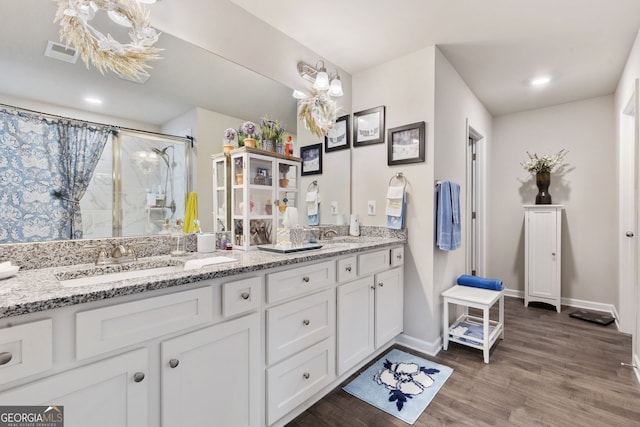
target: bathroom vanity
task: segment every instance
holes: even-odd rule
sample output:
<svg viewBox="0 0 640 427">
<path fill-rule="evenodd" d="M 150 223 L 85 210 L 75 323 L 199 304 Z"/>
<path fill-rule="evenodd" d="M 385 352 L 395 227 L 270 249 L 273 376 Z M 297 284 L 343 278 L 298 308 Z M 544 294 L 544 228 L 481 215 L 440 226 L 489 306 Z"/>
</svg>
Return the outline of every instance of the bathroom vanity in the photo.
<svg viewBox="0 0 640 427">
<path fill-rule="evenodd" d="M 342 241 L 324 242 L 322 249 L 285 255 L 259 251 L 225 251 L 224 256 L 234 260 L 191 270 L 168 271 L 112 282 L 83 285 L 81 279 L 65 286 L 57 279 L 78 270 L 78 265 L 25 271 L 0 283 L 0 405 L 64 405 L 65 426 L 174 426 L 195 425 L 246 426 L 284 425 L 386 348 L 403 329 L 403 286 L 404 238 L 365 237 Z M 195 254 L 196 258 L 220 254 Z M 169 257 L 157 257 L 158 263 Z"/>
</svg>

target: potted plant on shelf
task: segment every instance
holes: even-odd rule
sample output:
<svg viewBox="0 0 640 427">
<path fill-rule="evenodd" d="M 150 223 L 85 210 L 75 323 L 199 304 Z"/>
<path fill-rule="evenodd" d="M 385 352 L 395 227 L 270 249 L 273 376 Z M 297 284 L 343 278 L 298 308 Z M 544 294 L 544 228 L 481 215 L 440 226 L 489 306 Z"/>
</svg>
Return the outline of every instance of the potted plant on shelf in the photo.
<svg viewBox="0 0 640 427">
<path fill-rule="evenodd" d="M 236 182 L 237 185 L 242 185 L 243 183 L 243 161 L 242 157 L 238 157 L 234 159 L 234 170 Z"/>
<path fill-rule="evenodd" d="M 563 149 L 556 153 L 551 155 L 546 155 L 538 156 L 535 152 L 533 155 L 527 152 L 529 159 L 521 164 L 526 171 L 536 174 L 536 184 L 538 188 L 538 194 L 536 195 L 535 204 L 552 204 L 552 198 L 548 191 L 550 183 L 550 173 L 560 166 L 564 163 L 564 157 L 568 152 L 564 149 Z"/>
<path fill-rule="evenodd" d="M 266 116 L 261 119 L 261 135 L 263 147 L 266 151 L 277 151 L 278 143 L 282 143 L 284 132 L 284 127 L 279 121 L 270 119 Z"/>
<path fill-rule="evenodd" d="M 289 180 L 287 177 L 287 175 L 290 169 L 290 165 L 285 164 L 281 164 L 279 165 L 279 169 L 280 175 L 279 184 L 281 188 L 287 188 L 288 186 Z"/>
<path fill-rule="evenodd" d="M 241 141 L 243 145 L 248 147 L 255 148 L 258 136 L 256 127 L 255 123 L 250 121 L 246 121 L 238 130 L 238 137 L 239 141 Z"/>
<path fill-rule="evenodd" d="M 237 137 L 237 131 L 233 128 L 227 128 L 224 132 L 223 148 L 225 154 L 229 154 L 231 150 L 235 149 L 235 144 L 234 142 Z"/>
</svg>

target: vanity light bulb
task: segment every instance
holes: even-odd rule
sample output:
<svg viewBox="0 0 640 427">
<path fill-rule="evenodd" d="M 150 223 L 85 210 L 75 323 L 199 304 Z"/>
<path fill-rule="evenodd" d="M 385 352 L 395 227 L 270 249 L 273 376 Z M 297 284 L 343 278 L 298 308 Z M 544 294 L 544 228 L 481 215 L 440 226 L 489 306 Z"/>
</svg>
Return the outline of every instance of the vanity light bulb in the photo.
<svg viewBox="0 0 640 427">
<path fill-rule="evenodd" d="M 328 75 L 325 71 L 321 71 L 317 73 L 315 82 L 313 86 L 314 88 L 318 90 L 325 91 L 329 89 L 329 80 Z"/>
<path fill-rule="evenodd" d="M 331 96 L 336 97 L 340 97 L 344 95 L 343 91 L 341 81 L 339 76 L 338 76 L 332 80 L 329 89 L 328 94 Z"/>
</svg>

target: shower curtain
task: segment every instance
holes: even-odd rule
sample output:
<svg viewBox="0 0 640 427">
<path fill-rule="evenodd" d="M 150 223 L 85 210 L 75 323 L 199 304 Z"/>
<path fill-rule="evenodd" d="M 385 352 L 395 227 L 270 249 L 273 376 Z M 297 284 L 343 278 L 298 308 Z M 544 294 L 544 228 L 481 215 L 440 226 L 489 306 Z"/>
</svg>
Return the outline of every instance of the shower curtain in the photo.
<svg viewBox="0 0 640 427">
<path fill-rule="evenodd" d="M 82 237 L 81 217 L 78 203 L 85 191 L 110 133 L 112 127 L 58 119 L 20 110 L 0 108 L 0 204 L 4 207 L 0 212 L 0 243 L 48 241 Z"/>
</svg>

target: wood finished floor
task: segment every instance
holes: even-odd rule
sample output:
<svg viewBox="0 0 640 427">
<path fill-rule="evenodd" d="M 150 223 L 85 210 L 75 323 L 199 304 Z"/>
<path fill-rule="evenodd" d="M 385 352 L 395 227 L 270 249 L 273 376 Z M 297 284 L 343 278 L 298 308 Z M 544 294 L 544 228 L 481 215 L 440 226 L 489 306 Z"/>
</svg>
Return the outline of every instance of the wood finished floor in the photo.
<svg viewBox="0 0 640 427">
<path fill-rule="evenodd" d="M 543 305 L 533 303 L 526 309 L 521 298 L 505 298 L 505 339 L 497 343 L 492 350 L 489 364 L 483 364 L 481 351 L 450 342 L 448 351 L 442 351 L 434 358 L 400 346 L 397 348 L 452 367 L 454 372 L 414 425 L 420 426 L 640 426 L 640 387 L 631 368 L 621 366 L 621 362 L 629 363 L 631 358 L 631 336 L 619 333 L 614 324 L 605 327 L 568 317 L 572 307 L 563 307 L 562 314 Z M 366 368 L 362 369 L 290 423 L 287 427 L 364 426 L 408 426 L 404 422 L 344 392 L 341 388 Z"/>
</svg>

